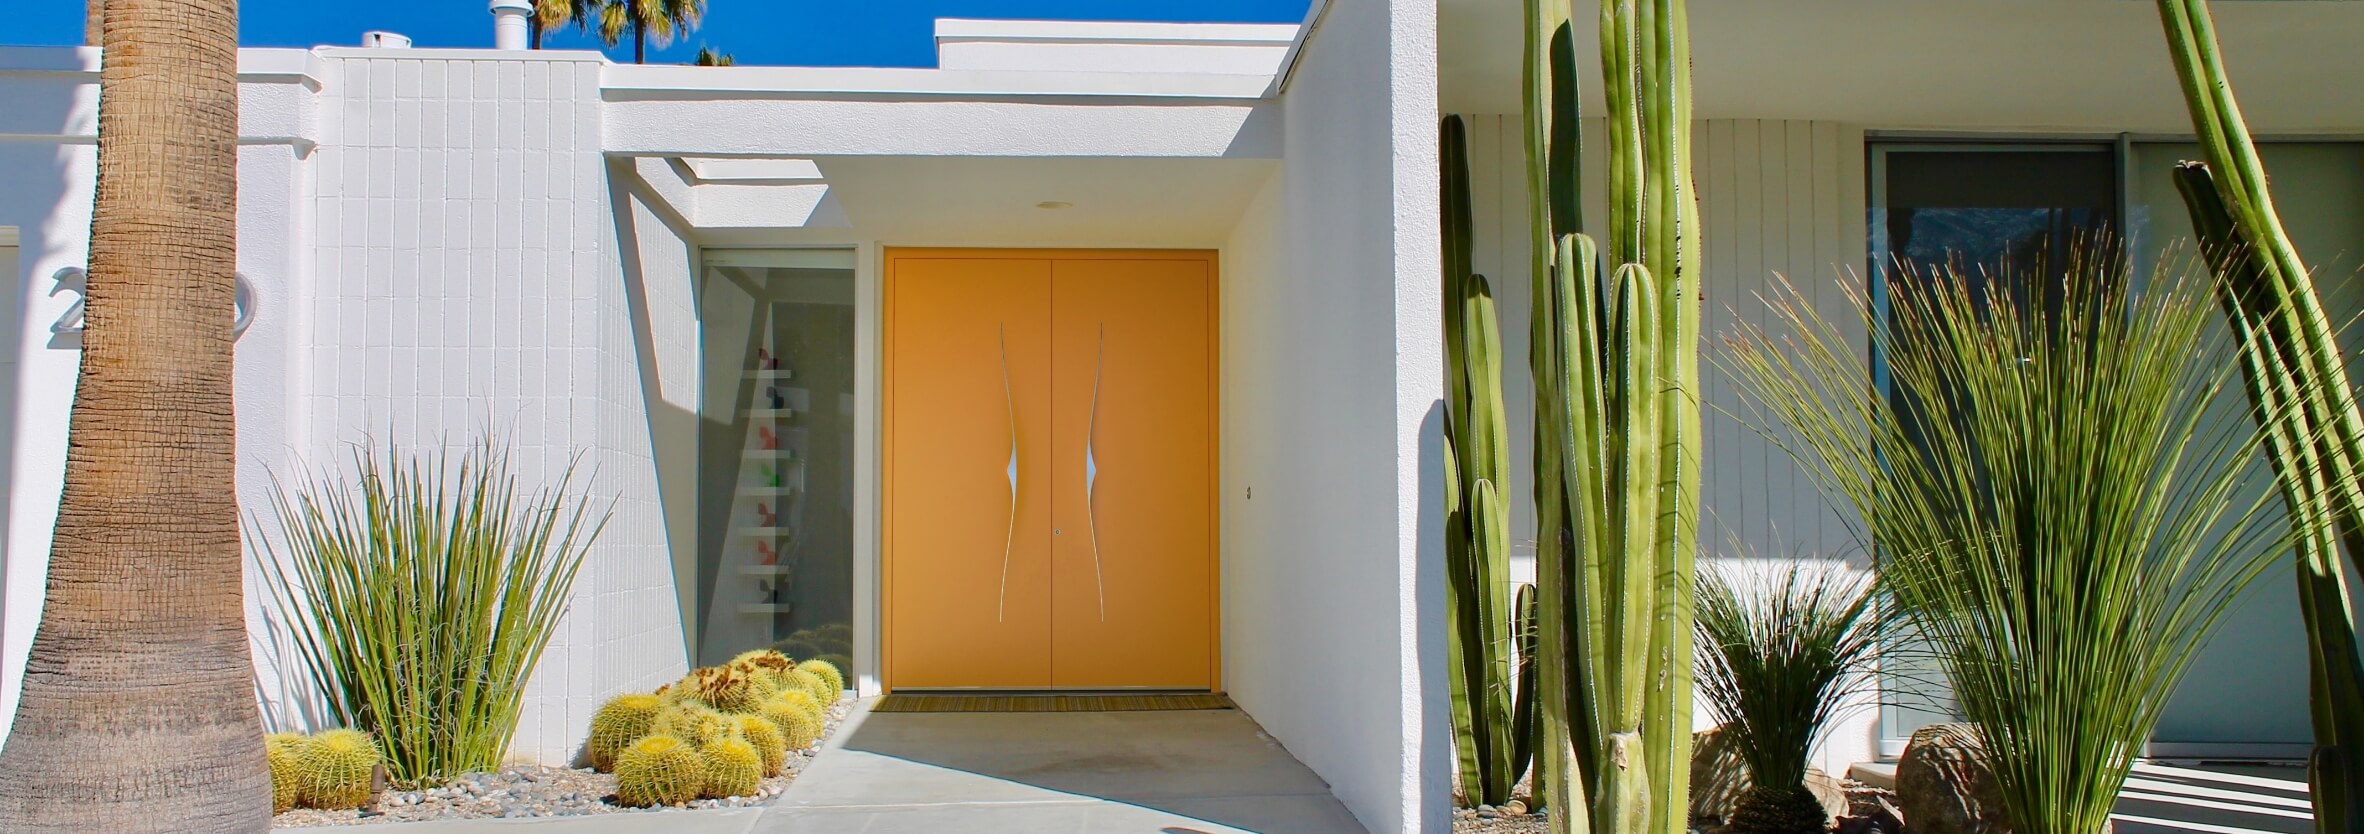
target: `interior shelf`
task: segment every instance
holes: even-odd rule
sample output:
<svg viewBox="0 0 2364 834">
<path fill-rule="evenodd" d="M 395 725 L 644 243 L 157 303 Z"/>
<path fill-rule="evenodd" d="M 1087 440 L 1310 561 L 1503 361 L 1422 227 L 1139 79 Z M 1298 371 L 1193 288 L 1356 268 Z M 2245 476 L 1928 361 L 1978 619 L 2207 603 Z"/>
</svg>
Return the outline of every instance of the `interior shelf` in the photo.
<svg viewBox="0 0 2364 834">
<path fill-rule="evenodd" d="M 741 487 L 737 493 L 742 496 L 784 496 L 793 495 L 799 493 L 799 488 L 787 486 L 776 487 L 762 486 Z"/>
<path fill-rule="evenodd" d="M 747 409 L 744 413 L 748 418 L 762 419 L 766 418 L 783 419 L 793 417 L 796 412 L 792 409 L 770 409 Z"/>
<path fill-rule="evenodd" d="M 733 529 L 735 535 L 760 537 L 767 536 L 781 536 L 792 535 L 794 532 L 793 528 L 782 526 L 742 526 Z"/>
<path fill-rule="evenodd" d="M 793 571 L 789 566 L 781 565 L 748 565 L 741 567 L 739 572 L 743 575 L 765 577 L 786 577 Z"/>
<path fill-rule="evenodd" d="M 744 614 L 782 614 L 789 613 L 792 605 L 784 603 L 743 603 L 739 605 L 739 611 Z"/>
<path fill-rule="evenodd" d="M 744 452 L 744 458 L 759 460 L 770 460 L 793 461 L 797 460 L 793 452 L 787 449 L 749 449 Z"/>
<path fill-rule="evenodd" d="M 774 369 L 772 370 L 750 370 L 745 372 L 745 378 L 751 380 L 786 380 L 794 378 L 791 370 L 785 369 Z"/>
</svg>

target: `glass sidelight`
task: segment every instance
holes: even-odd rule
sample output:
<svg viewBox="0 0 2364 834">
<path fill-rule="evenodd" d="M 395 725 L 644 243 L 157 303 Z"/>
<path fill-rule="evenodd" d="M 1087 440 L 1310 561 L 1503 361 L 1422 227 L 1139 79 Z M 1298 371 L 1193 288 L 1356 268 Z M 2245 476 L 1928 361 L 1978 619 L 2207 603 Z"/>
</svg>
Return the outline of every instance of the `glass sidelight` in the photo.
<svg viewBox="0 0 2364 834">
<path fill-rule="evenodd" d="M 856 289 L 852 250 L 709 250 L 704 251 L 699 301 L 702 373 L 699 441 L 698 557 L 695 574 L 696 620 L 691 638 L 697 665 L 719 664 L 746 650 L 771 647 L 798 659 L 824 658 L 854 676 L 851 623 L 853 612 Z"/>
</svg>

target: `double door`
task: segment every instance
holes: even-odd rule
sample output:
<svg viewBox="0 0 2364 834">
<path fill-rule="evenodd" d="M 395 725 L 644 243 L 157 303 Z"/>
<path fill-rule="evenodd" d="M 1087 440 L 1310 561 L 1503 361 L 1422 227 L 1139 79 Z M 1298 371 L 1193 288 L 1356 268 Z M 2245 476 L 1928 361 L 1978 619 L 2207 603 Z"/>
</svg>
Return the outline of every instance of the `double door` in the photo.
<svg viewBox="0 0 2364 834">
<path fill-rule="evenodd" d="M 1211 253 L 896 249 L 886 256 L 886 684 L 894 689 L 1210 689 L 1215 684 L 1214 341 L 1215 260 Z"/>
</svg>

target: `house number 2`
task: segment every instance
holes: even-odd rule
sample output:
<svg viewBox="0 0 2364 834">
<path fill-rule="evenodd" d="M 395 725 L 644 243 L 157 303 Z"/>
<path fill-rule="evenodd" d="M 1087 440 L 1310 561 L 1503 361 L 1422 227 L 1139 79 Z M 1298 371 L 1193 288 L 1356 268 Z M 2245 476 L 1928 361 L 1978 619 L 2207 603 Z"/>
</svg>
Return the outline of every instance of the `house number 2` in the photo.
<svg viewBox="0 0 2364 834">
<path fill-rule="evenodd" d="M 54 276 L 59 292 L 75 292 L 78 297 L 61 315 L 50 329 L 54 334 L 79 334 L 85 330 L 85 300 L 82 295 L 86 286 L 87 274 L 85 269 L 70 267 L 58 271 Z M 232 333 L 234 339 L 242 335 L 252 322 L 255 310 L 254 292 L 248 277 L 241 273 L 234 275 L 234 294 L 235 316 Z"/>
</svg>

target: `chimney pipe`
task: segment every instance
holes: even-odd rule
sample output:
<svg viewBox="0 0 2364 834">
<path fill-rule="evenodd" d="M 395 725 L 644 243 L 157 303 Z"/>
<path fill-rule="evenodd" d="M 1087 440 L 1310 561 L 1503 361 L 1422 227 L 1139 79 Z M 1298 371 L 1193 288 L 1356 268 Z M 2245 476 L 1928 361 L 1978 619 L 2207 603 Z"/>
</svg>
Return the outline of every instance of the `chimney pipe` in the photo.
<svg viewBox="0 0 2364 834">
<path fill-rule="evenodd" d="M 363 33 L 362 42 L 363 47 L 376 48 L 407 49 L 413 45 L 409 37 L 394 32 L 374 30 Z"/>
<path fill-rule="evenodd" d="M 489 7 L 495 18 L 495 48 L 501 50 L 524 50 L 528 48 L 528 17 L 533 11 L 532 3 L 527 0 L 490 0 Z"/>
</svg>

